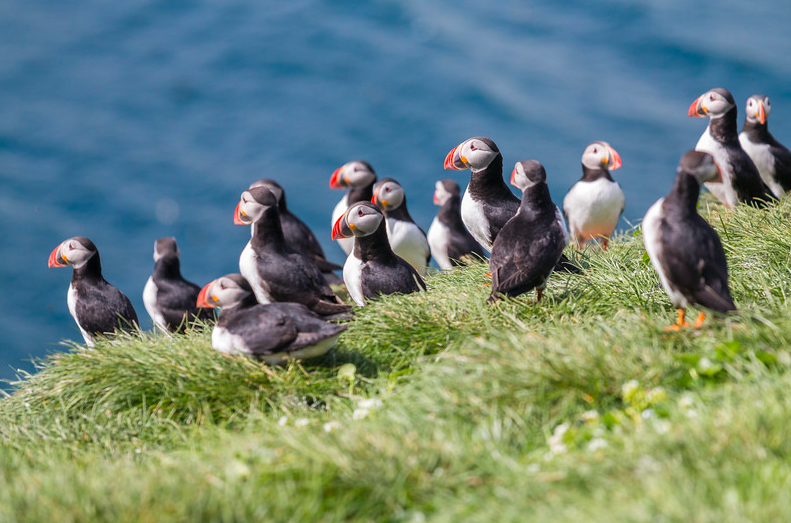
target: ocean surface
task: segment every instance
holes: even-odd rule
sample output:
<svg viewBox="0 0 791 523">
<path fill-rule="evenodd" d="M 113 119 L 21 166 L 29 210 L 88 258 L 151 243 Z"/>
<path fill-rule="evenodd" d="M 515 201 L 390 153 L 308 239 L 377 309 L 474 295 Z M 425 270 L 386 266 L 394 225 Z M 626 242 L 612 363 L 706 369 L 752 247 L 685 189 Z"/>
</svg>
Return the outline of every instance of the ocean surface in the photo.
<svg viewBox="0 0 791 523">
<path fill-rule="evenodd" d="M 442 171 L 445 154 L 468 136 L 490 136 L 502 150 L 507 171 L 518 160 L 538 159 L 546 166 L 552 195 L 557 203 L 580 175 L 580 155 L 588 142 L 605 139 L 622 155 L 623 168 L 613 173 L 627 196 L 622 228 L 637 223 L 651 203 L 669 190 L 679 156 L 694 146 L 707 121 L 686 116 L 691 101 L 718 85 L 732 90 L 742 115 L 746 97 L 759 92 L 772 97 L 770 128 L 779 140 L 791 146 L 791 2 L 781 0 L 692 3 L 685 0 L 525 1 L 478 2 L 469 0 L 321 1 L 29 0 L 0 2 L 0 284 L 4 305 L 0 319 L 0 379 L 12 379 L 19 369 L 32 370 L 30 360 L 61 349 L 60 340 L 82 340 L 67 310 L 66 295 L 71 269 L 47 269 L 47 256 L 63 239 L 78 235 L 90 237 L 100 249 L 105 277 L 131 298 L 145 328 L 151 327 L 140 296 L 153 265 L 153 242 L 164 235 L 178 238 L 185 277 L 201 285 L 222 274 L 238 271 L 238 257 L 250 234 L 247 228 L 233 225 L 232 214 L 241 191 L 259 177 L 276 178 L 285 188 L 291 209 L 313 228 L 331 259 L 342 264 L 342 251 L 330 241 L 330 213 L 342 194 L 327 187 L 331 172 L 347 161 L 360 158 L 370 161 L 380 176 L 393 176 L 405 184 L 412 216 L 426 230 L 435 214 L 432 198 L 435 179 L 454 178 L 465 186 L 469 172 Z"/>
</svg>

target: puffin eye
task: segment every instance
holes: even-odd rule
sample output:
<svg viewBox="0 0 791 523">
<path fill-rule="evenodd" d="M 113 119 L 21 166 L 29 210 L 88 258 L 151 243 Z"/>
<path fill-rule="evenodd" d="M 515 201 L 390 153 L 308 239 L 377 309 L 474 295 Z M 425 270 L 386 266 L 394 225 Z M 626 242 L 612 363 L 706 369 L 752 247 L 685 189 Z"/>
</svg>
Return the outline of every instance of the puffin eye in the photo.
<svg viewBox="0 0 791 523">
<path fill-rule="evenodd" d="M 357 214 L 358 214 L 359 217 L 362 217 L 364 214 L 362 210 L 363 209 L 359 209 Z"/>
<path fill-rule="evenodd" d="M 386 190 L 386 192 L 391 192 L 391 188 L 389 187 L 387 187 Z"/>
<path fill-rule="evenodd" d="M 470 150 L 472 151 L 476 150 L 475 144 L 474 143 L 470 143 Z"/>
<path fill-rule="evenodd" d="M 714 101 L 715 99 L 715 98 L 712 93 L 710 96 L 710 101 Z"/>
</svg>

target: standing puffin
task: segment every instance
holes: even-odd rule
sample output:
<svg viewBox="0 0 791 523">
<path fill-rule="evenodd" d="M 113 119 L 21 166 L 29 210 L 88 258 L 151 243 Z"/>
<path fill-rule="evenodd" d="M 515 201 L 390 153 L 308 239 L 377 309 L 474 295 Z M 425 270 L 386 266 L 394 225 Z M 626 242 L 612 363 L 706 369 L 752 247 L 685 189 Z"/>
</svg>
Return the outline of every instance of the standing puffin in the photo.
<svg viewBox="0 0 791 523">
<path fill-rule="evenodd" d="M 589 240 L 601 239 L 603 249 L 607 249 L 609 237 L 613 234 L 619 218 L 623 211 L 625 202 L 623 191 L 617 182 L 613 180 L 610 171 L 620 168 L 622 164 L 620 156 L 607 142 L 597 141 L 586 146 L 582 156 L 582 178 L 572 186 L 563 201 L 563 210 L 567 219 L 572 238 L 580 249 Z"/>
<path fill-rule="evenodd" d="M 201 288 L 194 284 L 184 279 L 180 272 L 180 253 L 174 237 L 159 238 L 155 243 L 153 256 L 155 263 L 153 273 L 149 278 L 144 288 L 143 295 L 143 301 L 147 311 L 155 325 L 165 333 L 183 331 L 187 325 L 197 319 L 208 321 L 214 318 L 210 311 L 199 309 L 196 305 L 196 300 Z"/>
<path fill-rule="evenodd" d="M 782 196 L 791 189 L 791 152 L 776 140 L 769 131 L 767 122 L 771 110 L 770 99 L 764 95 L 753 95 L 747 100 L 745 121 L 739 139 L 743 149 L 752 159 L 764 182 L 778 198 Z"/>
<path fill-rule="evenodd" d="M 441 269 L 450 269 L 456 265 L 464 265 L 463 258 L 474 257 L 485 259 L 485 253 L 482 247 L 472 236 L 463 224 L 460 213 L 461 197 L 460 187 L 456 182 L 450 179 L 436 181 L 434 197 L 434 204 L 441 206 L 429 229 L 427 238 L 429 243 L 432 255 Z"/>
<path fill-rule="evenodd" d="M 249 189 L 260 186 L 268 188 L 277 197 L 281 224 L 285 241 L 293 248 L 312 258 L 318 267 L 326 276 L 336 270 L 341 270 L 343 267 L 327 260 L 321 246 L 310 228 L 287 208 L 285 192 L 277 182 L 271 179 L 261 179 L 250 185 Z"/>
<path fill-rule="evenodd" d="M 394 253 L 409 263 L 424 278 L 430 258 L 430 248 L 425 233 L 413 220 L 408 212 L 406 198 L 403 188 L 397 181 L 391 178 L 385 178 L 374 183 L 371 202 L 378 206 L 385 216 L 386 228 L 390 244 Z"/>
<path fill-rule="evenodd" d="M 208 308 L 221 307 L 221 312 L 212 332 L 212 346 L 220 352 L 231 355 L 242 355 L 254 358 L 269 364 L 282 364 L 293 359 L 306 359 L 322 355 L 335 345 L 338 337 L 349 326 L 330 323 L 300 303 L 282 303 L 258 304 L 248 282 L 240 274 L 230 274 L 212 281 L 201 290 L 197 300 L 197 306 Z"/>
<path fill-rule="evenodd" d="M 706 187 L 716 198 L 729 207 L 733 207 L 738 203 L 758 204 L 771 198 L 771 193 L 762 181 L 759 173 L 753 162 L 740 145 L 737 128 L 737 110 L 733 97 L 729 91 L 721 88 L 715 88 L 698 97 L 690 106 L 688 113 L 691 117 L 709 117 L 709 124 L 697 143 L 695 150 L 707 152 L 712 155 L 721 172 L 723 183 L 706 182 Z"/>
<path fill-rule="evenodd" d="M 678 322 L 665 330 L 678 330 L 689 325 L 685 321 L 685 308 L 691 304 L 698 304 L 721 313 L 736 309 L 728 285 L 728 273 L 725 255 L 720 239 L 714 229 L 697 213 L 697 204 L 701 183 L 718 183 L 722 178 L 718 165 L 710 154 L 700 151 L 688 151 L 680 160 L 673 186 L 669 194 L 655 203 L 647 212 L 642 223 L 643 238 L 647 252 L 666 292 L 678 310 Z M 703 323 L 705 316 L 702 311 L 693 326 L 698 327 Z"/>
<path fill-rule="evenodd" d="M 349 190 L 333 209 L 331 222 L 333 226 L 351 204 L 362 201 L 369 202 L 373 195 L 373 186 L 377 179 L 377 175 L 369 163 L 361 160 L 356 160 L 345 164 L 334 171 L 330 180 L 330 189 L 337 189 L 349 188 Z M 347 255 L 351 253 L 354 243 L 353 239 L 339 238 L 338 243 Z"/>
<path fill-rule="evenodd" d="M 547 279 L 560 259 L 564 248 L 568 241 L 568 234 L 558 208 L 552 201 L 546 181 L 546 173 L 544 167 L 536 160 L 516 163 L 511 176 L 511 183 L 522 190 L 523 194 L 519 210 L 505 225 L 495 239 L 490 256 L 490 269 L 492 276 L 492 288 L 489 301 L 496 301 L 501 295 L 517 296 L 537 288 L 537 301 L 541 299 Z"/>
<path fill-rule="evenodd" d="M 137 316 L 129 299 L 122 293 L 103 278 L 99 253 L 92 241 L 84 237 L 73 237 L 63 242 L 52 251 L 48 260 L 48 267 L 65 267 L 69 265 L 73 266 L 73 274 L 67 296 L 68 309 L 78 326 L 86 344 L 91 347 L 95 346 L 95 336 L 113 332 L 117 329 L 132 330 L 137 329 Z"/>
<path fill-rule="evenodd" d="M 327 315 L 348 311 L 348 306 L 343 304 L 332 291 L 312 259 L 291 247 L 286 243 L 280 223 L 277 198 L 267 187 L 256 187 L 243 192 L 235 210 L 234 224 L 253 226 L 253 234 L 242 253 L 239 260 L 240 272 L 250 283 L 259 302 L 264 304 L 276 301 L 289 301 L 303 304 L 318 314 Z"/>
<path fill-rule="evenodd" d="M 354 249 L 347 259 L 343 269 L 344 281 L 351 297 L 360 306 L 365 305 L 366 299 L 376 299 L 381 293 L 386 295 L 397 293 L 406 294 L 426 289 L 421 277 L 411 265 L 394 253 L 388 240 L 384 216 L 378 208 L 369 202 L 359 202 L 351 205 L 333 226 L 332 239 L 354 237 Z"/>
</svg>

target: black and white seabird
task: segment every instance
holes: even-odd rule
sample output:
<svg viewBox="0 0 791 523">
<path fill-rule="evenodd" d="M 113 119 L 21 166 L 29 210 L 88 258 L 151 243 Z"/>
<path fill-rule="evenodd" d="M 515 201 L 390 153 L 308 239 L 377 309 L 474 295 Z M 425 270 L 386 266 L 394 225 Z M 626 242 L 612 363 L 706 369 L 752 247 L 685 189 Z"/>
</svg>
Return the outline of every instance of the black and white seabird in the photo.
<svg viewBox="0 0 791 523">
<path fill-rule="evenodd" d="M 153 256 L 155 263 L 153 273 L 149 278 L 144 288 L 143 297 L 145 308 L 155 325 L 165 333 L 183 331 L 189 324 L 197 319 L 208 321 L 214 319 L 211 311 L 200 309 L 196 306 L 196 300 L 201 288 L 195 284 L 184 279 L 180 272 L 180 252 L 174 237 L 159 238 L 155 243 Z"/>
<path fill-rule="evenodd" d="M 354 249 L 347 259 L 343 269 L 344 281 L 351 297 L 360 306 L 365 305 L 367 299 L 376 299 L 382 294 L 387 295 L 397 293 L 406 294 L 426 289 L 421 277 L 411 265 L 394 253 L 388 240 L 384 215 L 376 206 L 369 202 L 359 202 L 351 205 L 333 226 L 332 235 L 333 239 L 344 237 L 354 237 Z"/>
<path fill-rule="evenodd" d="M 118 329 L 131 331 L 137 329 L 137 316 L 129 299 L 122 293 L 103 278 L 99 253 L 92 241 L 84 237 L 73 237 L 63 242 L 52 251 L 48 260 L 48 267 L 65 267 L 69 265 L 73 266 L 73 274 L 67 296 L 68 309 L 78 326 L 86 344 L 93 347 L 97 335 L 111 333 Z"/>
<path fill-rule="evenodd" d="M 791 189 L 791 152 L 774 138 L 768 129 L 768 119 L 771 109 L 770 99 L 764 95 L 756 94 L 747 99 L 745 120 L 739 138 L 742 147 L 753 161 L 763 181 L 778 198 L 782 196 Z"/>
<path fill-rule="evenodd" d="M 451 179 L 438 180 L 435 185 L 434 204 L 441 206 L 429 229 L 427 237 L 433 258 L 442 269 L 450 269 L 456 266 L 466 264 L 462 260 L 476 257 L 485 260 L 485 253 L 482 247 L 472 236 L 462 222 L 460 211 L 461 201 L 461 194 L 459 185 Z"/>
<path fill-rule="evenodd" d="M 394 253 L 412 265 L 421 276 L 425 277 L 430 257 L 430 248 L 425 233 L 413 220 L 408 211 L 405 193 L 403 188 L 394 178 L 384 178 L 374 184 L 371 202 L 378 206 L 385 216 L 387 232 L 390 244 Z"/>
<path fill-rule="evenodd" d="M 697 212 L 697 204 L 701 183 L 719 183 L 722 178 L 718 165 L 710 154 L 699 151 L 689 151 L 681 158 L 673 186 L 669 194 L 651 206 L 643 219 L 642 228 L 645 247 L 664 289 L 678 310 L 678 322 L 665 330 L 678 330 L 689 325 L 685 321 L 685 308 L 693 303 L 722 313 L 736 309 L 729 290 L 727 263 L 721 242 L 716 232 Z M 705 317 L 702 311 L 694 324 L 699 328 Z"/>
<path fill-rule="evenodd" d="M 342 266 L 338 265 L 327 260 L 320 244 L 311 230 L 307 225 L 288 209 L 284 189 L 273 179 L 261 179 L 250 185 L 249 189 L 260 186 L 269 188 L 278 200 L 281 226 L 286 243 L 295 249 L 312 258 L 325 277 L 331 283 L 330 279 L 334 276 L 333 270 L 342 270 Z M 339 278 L 337 283 L 342 283 Z"/>
<path fill-rule="evenodd" d="M 582 178 L 571 187 L 563 201 L 563 210 L 567 219 L 571 237 L 580 248 L 591 240 L 600 240 L 605 251 L 624 208 L 625 202 L 623 191 L 617 182 L 613 180 L 610 171 L 620 168 L 622 164 L 620 156 L 606 141 L 595 141 L 586 147 L 582 156 Z"/>
<path fill-rule="evenodd" d="M 348 306 L 343 304 L 332 291 L 317 266 L 310 258 L 286 244 L 280 223 L 277 198 L 267 187 L 256 187 L 243 192 L 234 214 L 234 224 L 253 225 L 253 235 L 240 256 L 239 264 L 241 274 L 248 280 L 259 302 L 264 304 L 273 302 L 289 301 L 303 304 L 318 314 L 329 315 L 348 311 Z"/>
<path fill-rule="evenodd" d="M 316 357 L 324 354 L 336 344 L 338 336 L 349 326 L 329 322 L 300 303 L 280 303 L 262 304 L 258 303 L 248 282 L 240 274 L 230 274 L 212 281 L 201 290 L 197 300 L 197 306 L 208 308 L 220 307 L 221 312 L 212 332 L 212 346 L 220 352 L 231 355 L 244 355 L 269 364 L 282 364 L 290 360 Z"/>
<path fill-rule="evenodd" d="M 737 128 L 737 107 L 730 92 L 721 88 L 715 88 L 698 97 L 690 106 L 688 114 L 693 117 L 709 117 L 709 124 L 697 143 L 695 150 L 707 152 L 712 155 L 721 172 L 723 183 L 705 183 L 706 187 L 716 198 L 729 207 L 733 207 L 738 203 L 759 204 L 772 198 L 771 192 L 764 184 L 754 163 L 740 145 Z"/>
<path fill-rule="evenodd" d="M 511 183 L 522 190 L 523 194 L 519 210 L 503 227 L 494 242 L 490 259 L 490 269 L 492 276 L 492 289 L 489 301 L 494 301 L 502 295 L 517 296 L 537 288 L 537 302 L 541 298 L 547 279 L 559 261 L 568 240 L 568 234 L 560 211 L 552 201 L 546 181 L 546 173 L 544 167 L 536 160 L 516 163 L 511 178 Z"/>
<path fill-rule="evenodd" d="M 377 175 L 369 163 L 361 160 L 355 160 L 345 164 L 334 171 L 330 180 L 330 189 L 341 189 L 350 188 L 344 196 L 333 209 L 331 224 L 334 225 L 345 212 L 351 204 L 362 201 L 370 202 L 373 195 L 373 186 L 377 179 Z M 352 238 L 339 238 L 338 243 L 348 256 L 352 252 L 354 242 Z"/>
</svg>

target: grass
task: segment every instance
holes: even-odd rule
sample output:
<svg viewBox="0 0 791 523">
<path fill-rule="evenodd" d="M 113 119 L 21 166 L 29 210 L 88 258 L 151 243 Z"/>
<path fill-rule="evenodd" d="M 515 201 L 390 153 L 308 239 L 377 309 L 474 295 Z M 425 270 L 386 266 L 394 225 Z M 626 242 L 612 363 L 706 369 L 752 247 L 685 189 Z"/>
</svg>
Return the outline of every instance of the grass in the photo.
<svg viewBox="0 0 791 523">
<path fill-rule="evenodd" d="M 731 288 L 740 312 L 727 317 L 708 318 L 702 329 L 663 333 L 675 314 L 647 259 L 639 233 L 623 235 L 605 253 L 594 247 L 575 255 L 586 268 L 584 275 L 553 274 L 541 305 L 532 304 L 533 296 L 487 306 L 486 266 L 482 264 L 429 277 L 427 294 L 389 297 L 360 310 L 336 350 L 322 358 L 278 369 L 220 355 L 211 348 L 208 332 L 197 330 L 167 339 L 153 333 L 102 341 L 94 351 L 77 345 L 40 363 L 39 371 L 16 382 L 14 393 L 0 402 L 0 521 L 326 521 L 656 521 L 679 522 L 782 521 L 791 518 L 791 416 L 791 302 L 789 200 L 765 211 L 741 208 L 731 212 L 705 199 L 701 209 L 721 234 L 730 265 Z"/>
</svg>

